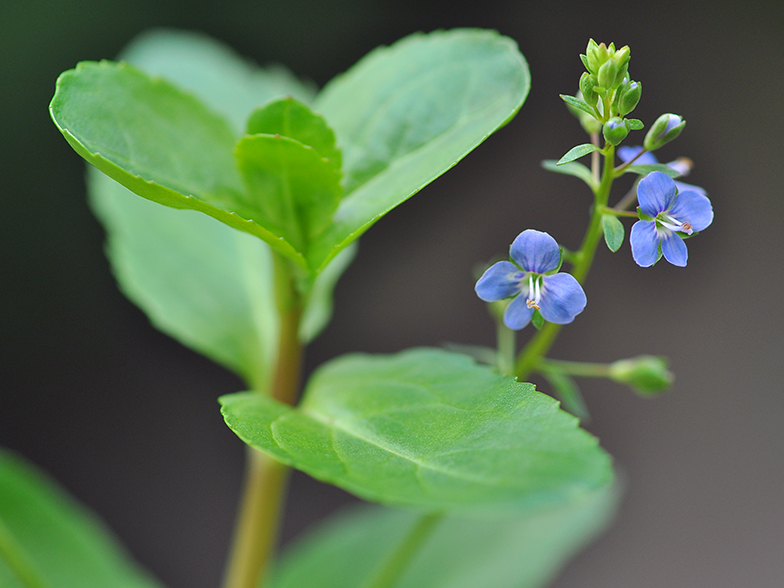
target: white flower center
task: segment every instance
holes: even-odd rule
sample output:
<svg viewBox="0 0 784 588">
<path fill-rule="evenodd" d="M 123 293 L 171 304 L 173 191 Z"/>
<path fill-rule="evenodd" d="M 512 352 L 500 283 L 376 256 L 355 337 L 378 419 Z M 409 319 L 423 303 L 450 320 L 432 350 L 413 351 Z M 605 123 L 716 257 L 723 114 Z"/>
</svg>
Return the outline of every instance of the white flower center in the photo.
<svg viewBox="0 0 784 588">
<path fill-rule="evenodd" d="M 528 295 L 526 302 L 527 308 L 531 309 L 540 310 L 539 304 L 541 297 L 540 280 L 532 274 L 529 274 Z"/>
<path fill-rule="evenodd" d="M 691 224 L 687 222 L 682 222 L 666 212 L 662 212 L 657 217 L 657 224 L 664 228 L 677 232 L 683 232 L 690 236 L 693 232 L 693 229 Z"/>
</svg>

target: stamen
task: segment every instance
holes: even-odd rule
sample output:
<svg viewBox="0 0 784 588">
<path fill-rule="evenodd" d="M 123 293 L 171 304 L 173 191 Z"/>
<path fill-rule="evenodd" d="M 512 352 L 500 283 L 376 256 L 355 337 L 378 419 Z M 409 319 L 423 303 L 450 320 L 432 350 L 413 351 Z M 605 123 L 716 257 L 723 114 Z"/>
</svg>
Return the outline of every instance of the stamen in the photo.
<svg viewBox="0 0 784 588">
<path fill-rule="evenodd" d="M 533 295 L 533 299 L 527 298 L 526 302 L 527 308 L 531 309 L 540 310 L 539 301 L 541 297 L 540 286 L 538 278 L 535 280 L 532 274 L 529 274 L 529 290 L 528 295 L 529 297 Z"/>
<path fill-rule="evenodd" d="M 684 232 L 690 236 L 693 232 L 693 228 L 691 224 L 687 222 L 681 222 L 670 215 L 662 212 L 657 220 L 661 226 L 672 231 L 680 232 Z"/>
</svg>

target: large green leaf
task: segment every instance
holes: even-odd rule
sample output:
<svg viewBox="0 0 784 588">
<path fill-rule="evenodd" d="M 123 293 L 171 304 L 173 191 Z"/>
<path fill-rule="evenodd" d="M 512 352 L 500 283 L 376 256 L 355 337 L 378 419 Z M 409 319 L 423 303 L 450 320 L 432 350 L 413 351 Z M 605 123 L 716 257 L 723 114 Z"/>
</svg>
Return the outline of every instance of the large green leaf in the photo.
<svg viewBox="0 0 784 588">
<path fill-rule="evenodd" d="M 511 119 L 525 100 L 530 84 L 527 64 L 513 41 L 492 31 L 461 29 L 412 35 L 387 48 L 379 48 L 369 54 L 347 72 L 331 81 L 317 97 L 313 109 L 324 116 L 336 133 L 343 156 L 346 196 L 336 212 L 333 226 L 319 239 L 310 254 L 311 265 L 318 266 L 360 235 L 382 216 L 449 169 L 496 130 Z"/>
<path fill-rule="evenodd" d="M 571 556 L 606 527 L 615 512 L 620 494 L 613 486 L 589 495 L 583 500 L 540 511 L 524 517 L 511 516 L 495 519 L 446 517 L 439 522 L 421 550 L 394 588 L 537 588 L 547 585 Z M 331 518 L 285 552 L 280 565 L 266 588 L 361 588 L 416 522 L 416 513 L 364 506 Z"/>
<path fill-rule="evenodd" d="M 608 485 L 613 478 L 609 456 L 599 447 L 595 438 L 577 426 L 577 419 L 558 409 L 556 400 L 535 391 L 534 386 L 502 375 L 462 355 L 425 347 L 390 356 L 350 355 L 330 362 L 317 371 L 308 383 L 302 404 L 296 409 L 259 394 L 243 393 L 221 397 L 224 420 L 241 439 L 277 459 L 367 499 L 393 505 L 405 505 L 430 510 L 463 510 L 526 509 L 575 499 L 585 492 Z"/>
<path fill-rule="evenodd" d="M 161 78 L 150 77 L 127 63 L 83 62 L 58 77 L 56 93 L 50 106 L 51 116 L 71 146 L 91 164 L 137 194 L 169 207 L 198 210 L 234 228 L 248 232 L 266 241 L 282 254 L 306 268 L 307 263 L 301 253 L 279 235 L 250 220 L 255 211 L 253 203 L 248 201 L 234 158 L 235 133 L 228 122 L 210 110 L 196 98 Z"/>
<path fill-rule="evenodd" d="M 159 584 L 135 566 L 109 530 L 93 514 L 77 503 L 52 481 L 31 466 L 7 451 L 0 451 L 0 585 L 4 588 L 151 588 L 160 588 Z"/>
<path fill-rule="evenodd" d="M 239 374 L 251 387 L 264 390 L 275 358 L 278 324 L 272 289 L 273 273 L 269 247 L 262 241 L 194 211 L 176 210 L 142 199 L 91 167 L 88 184 L 91 206 L 107 229 L 108 255 L 121 288 L 130 299 L 143 309 L 157 328 Z M 285 94 L 309 98 L 310 90 L 281 68 L 258 69 L 208 37 L 189 33 L 159 31 L 145 34 L 122 55 L 146 72 L 172 79 L 224 115 L 231 114 L 237 134 L 241 133 L 251 112 L 260 103 Z M 348 250 L 322 271 L 309 294 L 302 321 L 301 338 L 305 343 L 315 337 L 330 319 L 333 286 L 355 252 Z"/>
</svg>

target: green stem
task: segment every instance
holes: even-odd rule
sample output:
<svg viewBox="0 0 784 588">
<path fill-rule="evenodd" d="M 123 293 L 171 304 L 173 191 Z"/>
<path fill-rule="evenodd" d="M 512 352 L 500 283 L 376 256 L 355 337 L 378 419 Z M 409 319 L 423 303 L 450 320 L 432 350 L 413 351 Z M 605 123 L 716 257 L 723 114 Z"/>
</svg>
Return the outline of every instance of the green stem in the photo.
<svg viewBox="0 0 784 588">
<path fill-rule="evenodd" d="M 19 581 L 24 588 L 47 588 L 48 585 L 42 580 L 35 570 L 22 548 L 4 522 L 0 518 L 0 560 L 7 565 L 11 572 Z"/>
<path fill-rule="evenodd" d="M 234 537 L 223 582 L 223 588 L 257 588 L 267 571 L 276 547 L 280 519 L 283 508 L 289 468 L 251 447 L 247 449 L 246 476 Z M 276 298 L 280 319 L 277 363 L 270 390 L 271 397 L 293 406 L 298 400 L 303 350 L 298 337 L 298 332 L 301 315 L 301 303 L 286 262 L 276 255 L 275 266 Z"/>
<path fill-rule="evenodd" d="M 499 372 L 507 375 L 511 375 L 514 369 L 516 348 L 516 332 L 506 327 L 502 320 L 497 320 L 497 357 L 496 366 Z"/>
<path fill-rule="evenodd" d="M 581 246 L 574 257 L 575 261 L 571 273 L 580 283 L 584 283 L 593 261 L 596 249 L 602 235 L 601 211 L 607 206 L 610 191 L 614 177 L 614 156 L 615 148 L 608 143 L 605 148 L 602 178 L 594 193 L 594 203 L 590 221 Z M 548 353 L 560 331 L 561 326 L 553 323 L 546 323 L 529 342 L 519 355 L 515 364 L 514 374 L 522 380 L 526 379 L 536 368 L 541 358 Z"/>
<path fill-rule="evenodd" d="M 543 373 L 557 373 L 580 377 L 608 377 L 609 373 L 609 365 L 602 363 L 580 362 L 557 360 L 541 358 L 536 366 L 536 370 Z"/>
<path fill-rule="evenodd" d="M 370 580 L 363 588 L 392 588 L 407 568 L 417 554 L 420 548 L 430 536 L 438 523 L 444 516 L 440 513 L 422 515 L 416 523 Z"/>
</svg>

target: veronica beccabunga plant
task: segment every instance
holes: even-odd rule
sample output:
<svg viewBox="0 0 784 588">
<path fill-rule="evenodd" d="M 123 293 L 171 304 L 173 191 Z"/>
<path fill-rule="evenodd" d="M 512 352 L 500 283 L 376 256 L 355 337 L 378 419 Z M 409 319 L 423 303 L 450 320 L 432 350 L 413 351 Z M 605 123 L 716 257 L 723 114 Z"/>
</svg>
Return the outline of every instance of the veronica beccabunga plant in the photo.
<svg viewBox="0 0 784 588">
<path fill-rule="evenodd" d="M 565 408 L 584 419 L 588 415 L 574 377 L 601 377 L 626 384 L 641 395 L 656 395 L 673 381 L 664 358 L 645 356 L 601 364 L 548 358 L 559 329 L 578 318 L 589 300 L 582 287 L 602 238 L 613 252 L 621 247 L 626 216 L 638 219 L 631 231 L 632 258 L 641 266 L 652 266 L 662 255 L 674 265 L 687 265 L 685 239 L 710 226 L 714 214 L 706 195 L 673 182 L 691 166 L 658 164 L 651 153 L 673 140 L 686 124 L 677 114 L 662 115 L 635 150 L 615 149 L 644 123 L 628 117 L 641 99 L 642 85 L 629 77 L 630 50 L 589 41 L 577 95 L 562 97 L 591 138 L 543 167 L 582 179 L 594 197 L 581 248 L 568 252 L 550 234 L 521 226 L 507 259 L 489 266 L 475 286 L 497 320 L 498 349 L 409 349 L 393 355 L 350 354 L 325 363 L 301 387 L 302 351 L 330 320 L 333 288 L 356 253 L 356 240 L 385 214 L 449 168 L 517 114 L 529 90 L 529 71 L 514 42 L 491 31 L 465 29 L 410 36 L 390 47 L 375 50 L 319 92 L 281 68 L 260 69 L 204 36 L 162 30 L 139 37 L 117 61 L 85 62 L 60 76 L 50 107 L 52 119 L 73 149 L 91 164 L 88 180 L 90 204 L 106 228 L 109 256 L 121 288 L 161 330 L 239 375 L 249 390 L 220 397 L 224 421 L 247 446 L 247 479 L 223 588 L 532 588 L 545 586 L 571 554 L 607 526 L 619 498 L 610 457 L 558 402 L 526 381 L 535 371 L 545 376 Z M 161 585 L 133 564 L 105 531 L 17 456 L 0 454 L 0 585 L 20 588 L 95 586 L 149 588 Z M 279 558 L 274 557 L 287 475 L 292 466 L 373 503 L 338 514 Z M 613 180 L 627 172 L 639 176 L 632 190 L 611 206 Z M 531 338 L 517 353 L 515 332 L 531 324 Z M 590 168 L 576 160 L 591 155 Z"/>
</svg>

